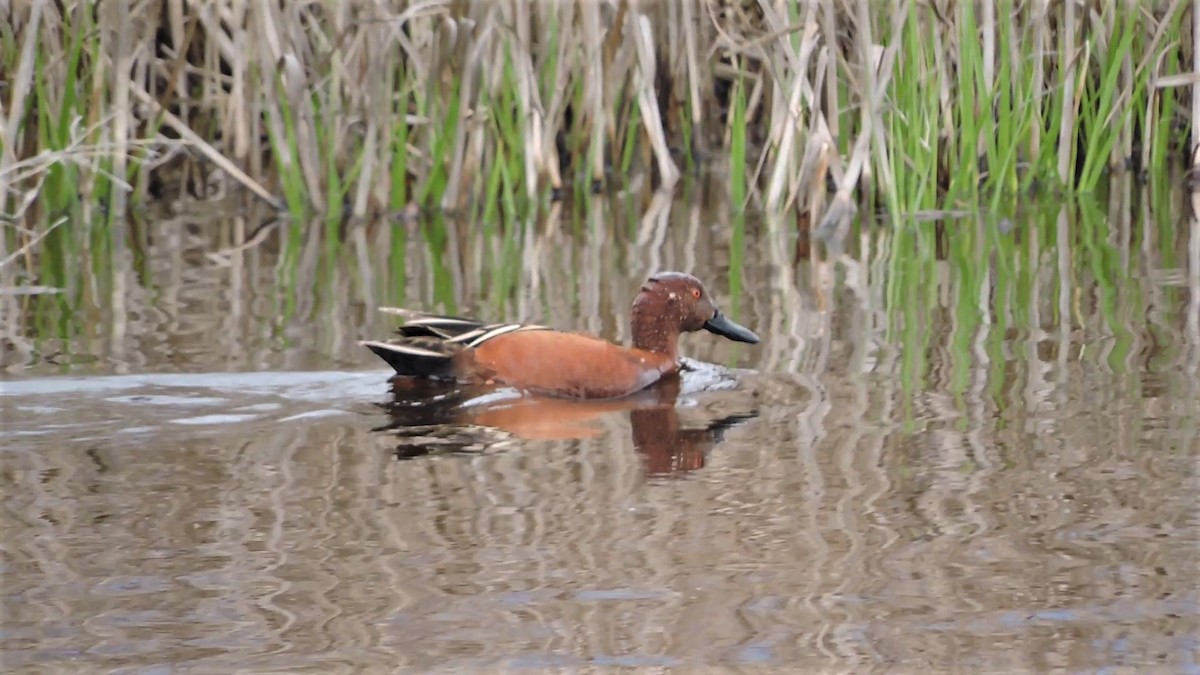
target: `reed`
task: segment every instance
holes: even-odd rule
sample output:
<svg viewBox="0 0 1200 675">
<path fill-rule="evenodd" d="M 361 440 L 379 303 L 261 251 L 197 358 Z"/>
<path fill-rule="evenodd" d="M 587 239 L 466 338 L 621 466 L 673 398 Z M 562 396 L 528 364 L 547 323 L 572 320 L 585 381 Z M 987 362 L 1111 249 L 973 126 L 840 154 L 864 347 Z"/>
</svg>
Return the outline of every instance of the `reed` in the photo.
<svg viewBox="0 0 1200 675">
<path fill-rule="evenodd" d="M 1179 98 L 1195 62 L 1188 4 L 1182 0 L 1066 3 L 989 0 L 956 3 L 903 0 L 719 0 L 697 3 L 421 1 L 281 3 L 193 3 L 178 0 L 115 6 L 35 0 L 7 5 L 1 52 L 0 202 L 6 217 L 0 260 L 28 247 L 57 214 L 72 214 L 72 223 L 123 219 L 132 205 L 190 195 L 246 193 L 287 211 L 297 223 L 319 213 L 331 233 L 342 220 L 391 214 L 411 203 L 484 221 L 518 221 L 560 194 L 586 198 L 596 187 L 622 185 L 645 173 L 658 187 L 671 188 L 689 167 L 727 173 L 735 204 L 797 210 L 814 223 L 837 224 L 873 194 L 897 218 L 1009 199 L 1034 181 L 1066 191 L 1092 191 L 1113 169 L 1161 170 L 1182 157 L 1191 119 Z M 827 175 L 838 186 L 835 195 L 826 194 Z"/>
</svg>

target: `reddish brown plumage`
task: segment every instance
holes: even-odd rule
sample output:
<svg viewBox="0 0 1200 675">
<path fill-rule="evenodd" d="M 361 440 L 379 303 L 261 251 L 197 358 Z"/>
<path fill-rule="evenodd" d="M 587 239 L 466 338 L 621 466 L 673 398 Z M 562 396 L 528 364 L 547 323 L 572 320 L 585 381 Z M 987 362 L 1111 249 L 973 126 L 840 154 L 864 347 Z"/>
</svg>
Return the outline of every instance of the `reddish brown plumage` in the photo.
<svg viewBox="0 0 1200 675">
<path fill-rule="evenodd" d="M 538 326 L 488 325 L 469 319 L 436 316 L 401 310 L 387 310 L 407 318 L 398 330 L 398 337 L 388 342 L 366 341 L 362 343 L 394 367 L 398 376 L 452 378 L 467 382 L 502 384 L 538 393 L 577 398 L 599 399 L 624 396 L 647 388 L 677 369 L 677 346 L 679 333 L 704 329 L 736 341 L 757 343 L 758 337 L 721 315 L 696 277 L 669 271 L 650 278 L 635 299 L 632 310 L 633 347 L 622 347 L 593 336 L 555 331 Z"/>
<path fill-rule="evenodd" d="M 609 398 L 627 395 L 646 388 L 677 367 L 672 355 L 622 347 L 592 336 L 554 331 L 510 332 L 487 341 L 476 348 L 458 351 L 454 357 L 457 373 L 473 381 L 494 381 L 537 392 L 580 398 Z"/>
</svg>

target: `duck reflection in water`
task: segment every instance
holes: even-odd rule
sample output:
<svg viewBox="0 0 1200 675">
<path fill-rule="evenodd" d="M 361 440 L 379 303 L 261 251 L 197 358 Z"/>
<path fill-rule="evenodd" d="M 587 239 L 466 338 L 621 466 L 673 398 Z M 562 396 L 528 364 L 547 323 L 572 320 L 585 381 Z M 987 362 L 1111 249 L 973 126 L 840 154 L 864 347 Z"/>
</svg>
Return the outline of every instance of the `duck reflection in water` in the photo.
<svg viewBox="0 0 1200 675">
<path fill-rule="evenodd" d="M 725 431 L 757 415 L 753 408 L 733 414 L 690 416 L 687 425 L 681 419 L 678 406 L 682 384 L 691 372 L 666 377 L 653 386 L 632 396 L 607 400 L 576 400 L 532 395 L 483 387 L 401 378 L 392 380 L 393 401 L 380 404 L 391 417 L 390 423 L 375 430 L 394 436 L 396 458 L 407 459 L 436 455 L 477 454 L 511 446 L 514 440 L 543 441 L 580 440 L 599 437 L 607 432 L 604 420 L 628 412 L 631 425 L 633 445 L 648 476 L 680 475 L 703 467 L 713 446 L 722 441 Z M 700 365 L 711 372 L 714 366 Z"/>
</svg>

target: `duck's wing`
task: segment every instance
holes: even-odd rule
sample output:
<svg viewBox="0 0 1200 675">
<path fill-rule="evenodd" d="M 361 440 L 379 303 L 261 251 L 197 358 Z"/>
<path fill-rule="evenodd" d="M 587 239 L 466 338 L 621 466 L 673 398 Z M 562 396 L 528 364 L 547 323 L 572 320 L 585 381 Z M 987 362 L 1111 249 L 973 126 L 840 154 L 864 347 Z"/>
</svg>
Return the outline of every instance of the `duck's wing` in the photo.
<svg viewBox="0 0 1200 675">
<path fill-rule="evenodd" d="M 552 330 L 544 326 L 527 324 L 488 324 L 469 318 L 431 314 L 393 307 L 382 307 L 379 311 L 401 317 L 395 336 L 385 341 L 368 340 L 360 342 L 392 366 L 401 375 L 419 377 L 454 377 L 451 357 L 460 350 L 474 348 L 493 338 L 515 332 Z"/>
<path fill-rule="evenodd" d="M 379 311 L 400 317 L 400 324 L 395 331 L 399 337 L 431 337 L 447 340 L 453 339 L 463 334 L 482 328 L 486 325 L 481 321 L 469 318 L 444 315 L 437 315 L 394 307 L 381 307 Z"/>
</svg>

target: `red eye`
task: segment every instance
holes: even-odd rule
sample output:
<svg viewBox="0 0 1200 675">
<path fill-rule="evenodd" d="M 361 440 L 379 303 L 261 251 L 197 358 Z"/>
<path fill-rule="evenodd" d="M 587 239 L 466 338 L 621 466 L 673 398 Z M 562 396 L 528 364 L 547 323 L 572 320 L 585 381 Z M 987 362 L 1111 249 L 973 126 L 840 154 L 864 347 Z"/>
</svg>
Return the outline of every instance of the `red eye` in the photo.
<svg viewBox="0 0 1200 675">
<path fill-rule="evenodd" d="M 701 295 L 701 291 L 697 288 L 693 288 L 692 290 L 691 288 L 691 294 L 694 299 L 700 299 Z"/>
</svg>

